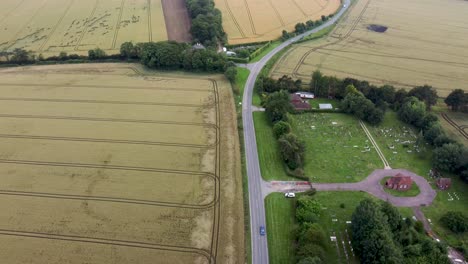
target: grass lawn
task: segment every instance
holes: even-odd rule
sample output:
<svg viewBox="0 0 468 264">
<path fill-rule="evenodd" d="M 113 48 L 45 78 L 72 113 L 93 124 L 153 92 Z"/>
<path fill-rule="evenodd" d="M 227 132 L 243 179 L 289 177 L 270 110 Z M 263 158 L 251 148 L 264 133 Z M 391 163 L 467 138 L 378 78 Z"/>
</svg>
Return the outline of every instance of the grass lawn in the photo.
<svg viewBox="0 0 468 264">
<path fill-rule="evenodd" d="M 463 241 L 466 244 L 468 244 L 468 231 L 461 235 L 458 235 L 454 233 L 442 226 L 439 220 L 443 214 L 449 211 L 461 211 L 468 217 L 468 193 L 467 191 L 468 185 L 460 180 L 456 175 L 452 177 L 452 187 L 448 190 L 442 191 L 438 190 L 437 195 L 433 203 L 428 207 L 423 207 L 422 210 L 427 218 L 431 219 L 433 231 L 452 246 L 456 246 L 458 243 Z M 444 175 L 444 177 L 448 177 L 450 175 Z"/>
<path fill-rule="evenodd" d="M 257 62 L 263 58 L 266 55 L 282 43 L 281 41 L 277 40 L 272 42 L 269 47 L 262 51 L 262 52 L 252 59 L 251 59 L 249 63 L 253 63 Z"/>
<path fill-rule="evenodd" d="M 294 199 L 286 199 L 282 193 L 274 193 L 267 196 L 265 200 L 266 218 L 267 225 L 266 230 L 268 240 L 269 258 L 270 263 L 275 264 L 281 264 L 294 263 L 294 247 L 295 233 L 294 231 L 296 223 L 295 218 L 295 206 Z"/>
<path fill-rule="evenodd" d="M 420 190 L 417 184 L 413 183 L 410 190 L 404 191 L 400 191 L 386 188 L 385 185 L 386 181 L 390 178 L 390 176 L 382 179 L 380 182 L 381 185 L 385 187 L 383 187 L 384 191 L 394 196 L 399 197 L 412 197 L 417 196 L 420 192 Z"/>
<path fill-rule="evenodd" d="M 332 104 L 333 108 L 334 108 L 338 107 L 339 103 L 339 101 L 338 100 L 323 98 L 313 98 L 315 99 L 308 100 L 309 104 L 310 104 L 312 109 L 319 109 L 319 104 Z"/>
<path fill-rule="evenodd" d="M 368 176 L 373 170 L 384 167 L 377 154 L 373 149 L 358 121 L 354 116 L 340 113 L 303 113 L 303 114 L 291 116 L 292 122 L 293 132 L 306 142 L 305 166 L 304 167 L 305 175 L 309 176 L 312 182 L 324 182 L 328 183 L 341 182 L 357 182 L 362 180 Z M 366 151 L 365 147 L 371 147 L 371 151 Z"/>
<path fill-rule="evenodd" d="M 367 125 L 370 131 L 389 163 L 391 167 L 396 169 L 401 168 L 407 169 L 414 172 L 419 175 L 426 176 L 429 171 L 432 167 L 432 148 L 428 145 L 424 143 L 419 148 L 415 147 L 418 134 L 413 128 L 399 121 L 396 113 L 390 110 L 387 110 L 384 120 L 380 125 L 374 127 Z"/>
<path fill-rule="evenodd" d="M 236 67 L 237 71 L 237 73 L 234 85 L 235 86 L 234 91 L 238 91 L 236 95 L 236 92 L 234 95 L 236 104 L 243 101 L 242 100 L 243 94 L 246 82 L 250 72 L 248 69 L 240 67 Z"/>
<path fill-rule="evenodd" d="M 264 112 L 254 112 L 253 114 L 256 137 L 260 166 L 263 179 L 268 180 L 298 180 L 294 178 L 287 175 L 283 166 L 283 161 L 279 152 L 279 149 L 277 141 L 273 133 L 272 128 Z"/>
</svg>

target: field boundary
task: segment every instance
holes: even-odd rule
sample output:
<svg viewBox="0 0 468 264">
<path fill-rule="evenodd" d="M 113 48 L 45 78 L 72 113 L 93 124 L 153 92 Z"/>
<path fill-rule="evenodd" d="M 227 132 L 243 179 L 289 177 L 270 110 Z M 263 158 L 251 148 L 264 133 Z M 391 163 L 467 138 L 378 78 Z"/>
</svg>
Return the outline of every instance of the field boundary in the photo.
<svg viewBox="0 0 468 264">
<path fill-rule="evenodd" d="M 446 114 L 445 113 L 441 113 L 441 115 L 446 122 L 457 130 L 461 135 L 462 136 L 466 139 L 468 139 L 468 134 L 465 130 L 468 126 L 461 126 L 459 125 L 454 121 Z"/>
</svg>

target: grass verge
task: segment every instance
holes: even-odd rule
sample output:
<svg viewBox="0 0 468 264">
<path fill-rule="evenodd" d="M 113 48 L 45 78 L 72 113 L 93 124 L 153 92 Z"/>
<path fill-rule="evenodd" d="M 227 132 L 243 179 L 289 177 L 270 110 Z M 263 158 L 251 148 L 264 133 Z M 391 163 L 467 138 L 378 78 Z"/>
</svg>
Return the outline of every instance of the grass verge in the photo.
<svg viewBox="0 0 468 264">
<path fill-rule="evenodd" d="M 386 177 L 381 180 L 380 183 L 383 187 L 384 191 L 394 196 L 399 197 L 412 197 L 417 196 L 420 192 L 420 190 L 417 184 L 413 183 L 410 189 L 406 191 L 400 191 L 392 189 L 386 188 L 385 185 L 386 181 L 392 177 L 388 176 L 390 177 Z"/>
<path fill-rule="evenodd" d="M 279 151 L 279 147 L 271 126 L 266 116 L 265 112 L 254 112 L 253 115 L 256 137 L 258 153 L 262 178 L 267 181 L 272 180 L 298 180 L 295 178 L 291 177 L 286 174 L 281 156 Z"/>
<path fill-rule="evenodd" d="M 295 227 L 296 223 L 295 218 L 295 206 L 294 199 L 286 199 L 282 193 L 274 193 L 267 196 L 265 200 L 266 218 L 267 225 L 266 230 L 268 242 L 269 258 L 270 263 L 275 264 L 279 264 L 294 263 L 294 255 Z"/>
<path fill-rule="evenodd" d="M 277 40 L 273 42 L 268 47 L 255 57 L 251 59 L 249 63 L 254 63 L 259 61 L 266 55 L 282 43 L 280 40 Z"/>
</svg>

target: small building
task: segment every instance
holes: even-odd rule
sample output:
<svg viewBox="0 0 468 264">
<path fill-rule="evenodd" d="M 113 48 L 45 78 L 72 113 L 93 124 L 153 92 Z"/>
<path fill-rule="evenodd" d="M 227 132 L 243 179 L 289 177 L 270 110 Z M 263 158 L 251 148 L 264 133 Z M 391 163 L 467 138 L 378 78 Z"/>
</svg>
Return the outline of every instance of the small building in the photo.
<svg viewBox="0 0 468 264">
<path fill-rule="evenodd" d="M 396 190 L 401 191 L 405 191 L 410 189 L 412 185 L 412 180 L 410 176 L 404 176 L 403 174 L 399 173 L 398 174 L 390 178 L 386 181 L 385 186 L 387 188 Z"/>
<path fill-rule="evenodd" d="M 313 93 L 308 92 L 304 92 L 300 91 L 301 92 L 296 92 L 295 94 L 300 96 L 303 99 L 314 99 L 315 97 Z"/>
<path fill-rule="evenodd" d="M 319 104 L 319 109 L 322 110 L 332 110 L 333 108 L 332 104 Z"/>
<path fill-rule="evenodd" d="M 310 109 L 310 104 L 306 101 L 302 99 L 299 95 L 295 94 L 291 94 L 290 99 L 292 101 L 290 101 L 296 111 L 306 110 Z"/>
<path fill-rule="evenodd" d="M 438 178 L 436 181 L 436 183 L 437 187 L 441 190 L 446 190 L 450 188 L 451 186 L 451 179 L 449 178 Z"/>
</svg>

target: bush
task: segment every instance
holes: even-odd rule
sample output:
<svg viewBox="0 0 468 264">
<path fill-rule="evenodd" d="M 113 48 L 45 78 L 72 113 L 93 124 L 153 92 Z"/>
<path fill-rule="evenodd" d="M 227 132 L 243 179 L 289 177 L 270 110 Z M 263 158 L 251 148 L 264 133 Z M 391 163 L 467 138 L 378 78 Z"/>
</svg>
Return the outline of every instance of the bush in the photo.
<svg viewBox="0 0 468 264">
<path fill-rule="evenodd" d="M 450 211 L 448 212 L 442 216 L 440 220 L 443 225 L 450 230 L 455 233 L 463 233 L 468 230 L 468 219 L 464 216 L 462 212 L 454 211 Z"/>
<path fill-rule="evenodd" d="M 290 124 L 284 121 L 279 121 L 275 123 L 273 127 L 273 131 L 276 138 L 280 138 L 282 136 L 291 132 L 291 128 Z"/>
</svg>

